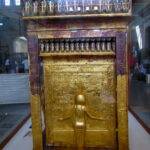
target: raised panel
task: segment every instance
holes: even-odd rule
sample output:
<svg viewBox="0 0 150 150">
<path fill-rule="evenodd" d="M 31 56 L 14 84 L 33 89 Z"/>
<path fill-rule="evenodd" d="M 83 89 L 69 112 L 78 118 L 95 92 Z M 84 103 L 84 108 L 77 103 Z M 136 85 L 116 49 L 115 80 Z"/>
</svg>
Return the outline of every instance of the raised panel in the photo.
<svg viewBox="0 0 150 150">
<path fill-rule="evenodd" d="M 115 64 L 113 58 L 97 57 L 99 56 L 90 57 L 86 56 L 84 57 L 73 57 L 69 59 L 62 57 L 53 57 L 44 59 L 44 74 L 45 94 L 46 100 L 45 98 L 46 126 L 46 135 L 47 143 L 56 146 L 75 146 L 75 131 L 74 126 L 76 118 L 75 111 L 75 95 L 82 90 L 84 92 L 86 101 L 85 107 L 88 112 L 84 112 L 86 125 L 85 124 L 84 142 L 84 146 L 89 147 L 107 147 L 116 148 L 116 98 L 115 93 L 116 89 L 115 72 Z M 58 119 L 64 114 L 68 112 L 73 114 L 68 119 L 62 120 Z M 90 113 L 94 114 L 95 119 L 102 116 L 103 120 L 94 119 L 87 114 Z"/>
</svg>

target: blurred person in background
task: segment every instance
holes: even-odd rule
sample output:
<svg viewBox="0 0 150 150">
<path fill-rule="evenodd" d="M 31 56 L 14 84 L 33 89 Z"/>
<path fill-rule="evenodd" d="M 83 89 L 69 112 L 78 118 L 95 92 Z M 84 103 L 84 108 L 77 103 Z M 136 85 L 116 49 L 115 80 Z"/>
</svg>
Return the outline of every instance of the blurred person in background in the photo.
<svg viewBox="0 0 150 150">
<path fill-rule="evenodd" d="M 13 56 L 11 56 L 10 61 L 10 73 L 16 73 L 16 67 L 17 65 Z"/>
<path fill-rule="evenodd" d="M 5 61 L 5 67 L 6 73 L 9 73 L 10 67 L 10 61 L 8 57 Z"/>
<path fill-rule="evenodd" d="M 16 64 L 15 72 L 18 73 L 18 62 L 16 58 L 15 61 L 15 66 Z"/>
<path fill-rule="evenodd" d="M 26 55 L 25 58 L 22 62 L 23 66 L 24 64 L 24 69 L 25 73 L 28 73 L 29 69 L 28 62 L 28 57 Z"/>
</svg>

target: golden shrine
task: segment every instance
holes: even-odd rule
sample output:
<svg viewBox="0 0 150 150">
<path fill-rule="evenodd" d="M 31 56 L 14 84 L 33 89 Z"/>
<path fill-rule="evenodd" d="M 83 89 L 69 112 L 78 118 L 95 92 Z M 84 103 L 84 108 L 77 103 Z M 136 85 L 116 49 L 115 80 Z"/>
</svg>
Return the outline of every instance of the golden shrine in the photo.
<svg viewBox="0 0 150 150">
<path fill-rule="evenodd" d="M 23 18 L 27 26 L 28 44 L 29 55 L 30 75 L 31 104 L 33 143 L 34 150 L 44 150 L 43 139 L 45 139 L 46 147 L 56 149 L 87 149 L 92 148 L 99 149 L 128 150 L 128 61 L 127 38 L 127 26 L 132 16 L 131 11 L 132 2 L 129 0 L 79 0 L 47 0 L 37 1 L 25 0 L 24 14 Z M 42 122 L 41 115 L 42 107 L 44 112 L 45 134 L 42 131 Z M 43 86 L 40 81 L 41 77 L 41 64 L 43 64 L 43 75 L 44 81 Z"/>
</svg>

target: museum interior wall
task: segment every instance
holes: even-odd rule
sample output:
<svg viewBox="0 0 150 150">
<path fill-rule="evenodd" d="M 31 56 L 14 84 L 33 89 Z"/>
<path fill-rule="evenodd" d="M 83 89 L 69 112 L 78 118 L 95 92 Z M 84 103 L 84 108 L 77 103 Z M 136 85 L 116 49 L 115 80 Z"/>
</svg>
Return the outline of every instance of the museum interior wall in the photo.
<svg viewBox="0 0 150 150">
<path fill-rule="evenodd" d="M 30 107 L 29 82 L 28 73 L 25 73 L 24 68 L 24 64 L 22 64 L 22 63 L 27 55 L 27 51 L 26 30 L 23 21 L 21 20 L 22 12 L 20 5 L 18 6 L 15 5 L 15 1 L 11 1 L 11 5 L 7 6 L 4 0 L 1 0 L 0 3 L 0 150 L 2 145 L 2 148 L 10 138 L 17 131 L 15 131 L 21 123 L 23 123 L 25 119 L 29 116 L 30 112 Z M 10 71 L 10 63 L 6 63 L 6 60 L 10 59 L 11 58 L 16 61 L 16 64 L 12 71 Z M 9 65 L 6 67 L 5 63 Z M 23 73 L 18 73 L 21 72 Z"/>
</svg>

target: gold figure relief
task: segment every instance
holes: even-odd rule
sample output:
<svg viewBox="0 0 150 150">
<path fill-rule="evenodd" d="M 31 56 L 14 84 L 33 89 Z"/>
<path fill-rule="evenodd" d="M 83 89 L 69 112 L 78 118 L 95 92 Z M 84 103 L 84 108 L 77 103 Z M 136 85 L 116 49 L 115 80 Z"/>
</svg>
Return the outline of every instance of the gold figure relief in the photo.
<svg viewBox="0 0 150 150">
<path fill-rule="evenodd" d="M 58 119 L 62 121 L 67 119 L 71 119 L 73 123 L 74 132 L 76 147 L 80 150 L 82 150 L 84 146 L 85 140 L 86 124 L 86 117 L 84 116 L 87 116 L 92 119 L 99 120 L 103 121 L 104 119 L 104 115 L 94 111 L 95 110 L 89 109 L 86 105 L 86 98 L 84 92 L 79 92 L 81 93 L 76 94 L 73 107 L 69 110 L 62 114 L 61 113 L 61 117 Z M 97 113 L 99 116 L 100 117 L 96 117 Z M 73 117 L 73 121 L 72 119 Z"/>
</svg>

